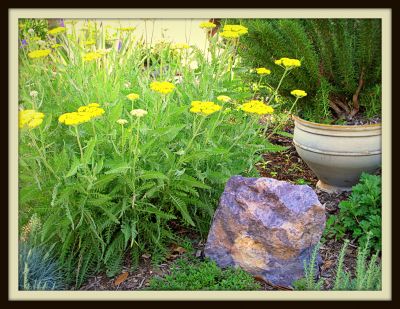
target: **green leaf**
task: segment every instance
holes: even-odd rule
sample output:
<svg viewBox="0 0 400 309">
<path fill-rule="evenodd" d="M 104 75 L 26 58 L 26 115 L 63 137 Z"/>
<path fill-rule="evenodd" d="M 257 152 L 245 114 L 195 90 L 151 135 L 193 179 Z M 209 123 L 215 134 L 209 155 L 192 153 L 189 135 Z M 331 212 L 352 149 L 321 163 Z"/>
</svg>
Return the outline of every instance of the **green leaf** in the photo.
<svg viewBox="0 0 400 309">
<path fill-rule="evenodd" d="M 109 119 L 111 123 L 115 123 L 120 117 L 121 119 L 121 115 L 123 108 L 123 102 L 119 102 L 114 106 L 109 114 L 108 119 Z"/>
<path fill-rule="evenodd" d="M 76 157 L 74 157 L 73 160 L 71 167 L 69 171 L 65 176 L 65 178 L 71 177 L 72 176 L 76 174 L 81 164 L 80 160 Z"/>
<path fill-rule="evenodd" d="M 168 180 L 168 177 L 162 173 L 157 171 L 146 171 L 137 177 L 139 179 L 146 180 L 151 179 Z"/>
<path fill-rule="evenodd" d="M 83 162 L 88 164 L 92 156 L 96 143 L 96 142 L 95 138 L 92 138 L 88 143 L 86 149 L 85 147 L 85 152 L 83 156 Z"/>
<path fill-rule="evenodd" d="M 179 211 L 186 222 L 193 226 L 195 226 L 195 224 L 192 219 L 187 209 L 187 207 L 184 201 L 178 197 L 174 195 L 170 194 L 169 197 L 172 202 Z"/>
<path fill-rule="evenodd" d="M 144 212 L 154 214 L 159 217 L 163 219 L 169 220 L 172 219 L 176 219 L 176 216 L 164 212 L 158 209 L 153 205 L 149 203 L 143 203 L 141 204 L 149 206 L 145 208 L 139 208 L 137 209 L 141 212 Z"/>
<path fill-rule="evenodd" d="M 293 134 L 283 131 L 277 131 L 276 133 L 282 136 L 290 138 L 293 138 Z"/>
<path fill-rule="evenodd" d="M 211 187 L 199 181 L 193 177 L 185 174 L 183 175 L 177 179 L 179 181 L 184 183 L 189 186 L 194 187 L 205 189 L 211 189 Z"/>
<path fill-rule="evenodd" d="M 132 168 L 129 164 L 125 162 L 122 162 L 116 165 L 111 169 L 105 172 L 105 174 L 122 174 L 126 173 L 126 171 Z"/>
</svg>

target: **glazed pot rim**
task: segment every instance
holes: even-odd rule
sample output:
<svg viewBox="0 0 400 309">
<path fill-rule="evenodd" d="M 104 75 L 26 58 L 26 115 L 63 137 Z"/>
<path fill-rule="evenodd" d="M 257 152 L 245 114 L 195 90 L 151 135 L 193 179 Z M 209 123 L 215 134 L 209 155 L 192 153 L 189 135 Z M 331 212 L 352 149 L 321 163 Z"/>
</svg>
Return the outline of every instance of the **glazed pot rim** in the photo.
<svg viewBox="0 0 400 309">
<path fill-rule="evenodd" d="M 351 128 L 356 129 L 369 128 L 373 129 L 375 128 L 379 128 L 383 125 L 380 123 L 374 124 L 354 125 L 335 125 L 318 123 L 306 120 L 303 119 L 298 116 L 292 115 L 293 120 L 297 121 L 302 124 L 305 125 L 309 126 L 318 127 L 322 129 L 324 128 L 329 129 L 329 128 L 333 129 L 346 130 L 350 130 Z"/>
</svg>

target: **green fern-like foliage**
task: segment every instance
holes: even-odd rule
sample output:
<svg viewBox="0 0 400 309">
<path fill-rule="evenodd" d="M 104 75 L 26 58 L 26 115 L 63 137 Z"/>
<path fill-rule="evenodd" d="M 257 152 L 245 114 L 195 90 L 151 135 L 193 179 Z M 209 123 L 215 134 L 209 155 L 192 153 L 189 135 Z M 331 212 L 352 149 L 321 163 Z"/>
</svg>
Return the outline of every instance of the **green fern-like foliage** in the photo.
<svg viewBox="0 0 400 309">
<path fill-rule="evenodd" d="M 292 89 L 304 89 L 309 95 L 303 99 L 300 107 L 302 116 L 311 120 L 320 121 L 332 117 L 331 110 L 327 107 L 332 96 L 340 99 L 345 105 L 352 101 L 352 97 L 356 93 L 362 70 L 364 83 L 361 94 L 369 91 L 381 83 L 381 21 L 377 19 L 245 19 L 239 21 L 249 29 L 249 33 L 240 38 L 239 53 L 243 59 L 243 63 L 252 68 L 263 66 L 273 69 L 267 81 L 272 85 L 277 85 L 280 78 L 281 73 L 273 61 L 282 57 L 298 58 L 302 61 L 301 70 L 294 70 L 284 81 L 280 89 L 282 96 L 288 96 Z M 360 104 L 363 112 L 369 115 L 368 111 L 372 108 L 376 114 L 380 113 L 380 102 L 375 104 L 379 108 L 373 108 L 368 100 L 360 95 Z"/>
</svg>

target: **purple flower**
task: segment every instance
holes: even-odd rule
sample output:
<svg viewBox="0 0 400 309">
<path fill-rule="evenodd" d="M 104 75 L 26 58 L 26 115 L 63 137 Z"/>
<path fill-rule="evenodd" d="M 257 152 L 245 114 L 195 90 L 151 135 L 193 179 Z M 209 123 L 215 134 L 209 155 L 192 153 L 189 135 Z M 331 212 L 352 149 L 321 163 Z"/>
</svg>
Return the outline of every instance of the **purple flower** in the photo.
<svg viewBox="0 0 400 309">
<path fill-rule="evenodd" d="M 24 39 L 21 41 L 21 45 L 20 48 L 22 48 L 28 45 L 27 41 Z"/>
<path fill-rule="evenodd" d="M 122 47 L 122 42 L 120 39 L 118 42 L 118 50 L 119 52 Z"/>
<path fill-rule="evenodd" d="M 60 19 L 59 26 L 61 27 L 65 27 L 64 20 L 62 19 Z"/>
</svg>

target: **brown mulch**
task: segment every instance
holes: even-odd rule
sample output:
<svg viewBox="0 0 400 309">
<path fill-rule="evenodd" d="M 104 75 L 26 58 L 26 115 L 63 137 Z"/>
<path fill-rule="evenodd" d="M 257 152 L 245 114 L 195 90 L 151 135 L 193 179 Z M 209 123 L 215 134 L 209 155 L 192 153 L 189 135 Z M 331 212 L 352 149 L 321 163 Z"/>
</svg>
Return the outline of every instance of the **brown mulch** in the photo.
<svg viewBox="0 0 400 309">
<path fill-rule="evenodd" d="M 337 214 L 339 202 L 348 198 L 350 192 L 328 194 L 317 189 L 315 186 L 318 179 L 305 163 L 298 155 L 292 143 L 291 138 L 276 134 L 269 140 L 274 144 L 288 146 L 288 149 L 282 152 L 270 152 L 263 155 L 263 161 L 256 164 L 261 176 L 268 177 L 300 184 L 307 184 L 311 186 L 318 196 L 321 203 L 325 206 L 327 218 L 333 214 Z M 80 290 L 141 290 L 148 287 L 150 279 L 156 276 L 164 276 L 170 273 L 172 263 L 178 258 L 186 253 L 184 249 L 178 245 L 173 245 L 170 249 L 170 253 L 166 260 L 161 264 L 154 267 L 151 263 L 151 256 L 145 254 L 141 257 L 139 267 L 135 270 L 131 270 L 130 259 L 126 259 L 122 272 L 118 275 L 112 278 L 108 278 L 104 273 L 90 277 Z M 327 240 L 320 248 L 320 254 L 323 262 L 320 268 L 320 276 L 324 282 L 323 289 L 332 289 L 337 265 L 336 264 L 343 241 Z M 344 264 L 344 269 L 354 273 L 356 258 L 357 248 L 352 240 L 347 249 Z M 192 239 L 194 251 L 193 253 L 196 257 L 203 258 L 204 240 L 199 241 L 198 237 L 189 231 L 186 231 L 188 236 Z M 285 288 L 271 285 L 258 278 L 255 278 L 262 286 L 261 290 L 285 290 Z M 282 131 L 293 134 L 293 124 L 289 123 Z M 178 226 L 177 222 L 173 222 L 173 229 L 180 229 L 179 233 L 185 233 L 184 229 Z"/>
</svg>

